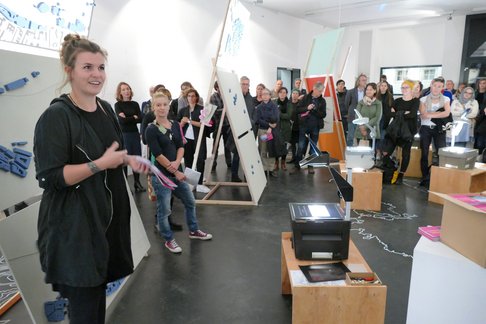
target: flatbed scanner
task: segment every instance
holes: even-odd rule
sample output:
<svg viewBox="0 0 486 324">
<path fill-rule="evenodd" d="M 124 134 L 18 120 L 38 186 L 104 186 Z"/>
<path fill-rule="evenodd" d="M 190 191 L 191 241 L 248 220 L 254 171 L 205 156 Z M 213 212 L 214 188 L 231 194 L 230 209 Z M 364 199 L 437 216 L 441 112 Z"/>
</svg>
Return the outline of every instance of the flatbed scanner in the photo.
<svg viewBox="0 0 486 324">
<path fill-rule="evenodd" d="M 291 217 L 292 239 L 296 258 L 303 260 L 342 260 L 348 258 L 350 229 L 351 223 L 349 220 L 345 220 L 344 212 L 338 203 L 289 203 Z"/>
</svg>

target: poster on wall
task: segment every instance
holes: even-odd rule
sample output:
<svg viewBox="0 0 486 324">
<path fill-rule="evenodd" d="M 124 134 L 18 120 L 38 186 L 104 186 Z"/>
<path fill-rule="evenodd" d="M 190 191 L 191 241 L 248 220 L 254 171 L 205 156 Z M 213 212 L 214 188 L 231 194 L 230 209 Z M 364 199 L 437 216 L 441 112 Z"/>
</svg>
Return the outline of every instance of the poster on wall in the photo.
<svg viewBox="0 0 486 324">
<path fill-rule="evenodd" d="M 0 0 L 0 49 L 11 49 L 11 45 L 16 45 L 48 50 L 58 51 L 65 35 L 69 33 L 76 33 L 82 36 L 88 36 L 92 13 L 94 5 L 94 1 L 83 0 L 85 1 L 76 0 L 36 1 Z"/>
</svg>

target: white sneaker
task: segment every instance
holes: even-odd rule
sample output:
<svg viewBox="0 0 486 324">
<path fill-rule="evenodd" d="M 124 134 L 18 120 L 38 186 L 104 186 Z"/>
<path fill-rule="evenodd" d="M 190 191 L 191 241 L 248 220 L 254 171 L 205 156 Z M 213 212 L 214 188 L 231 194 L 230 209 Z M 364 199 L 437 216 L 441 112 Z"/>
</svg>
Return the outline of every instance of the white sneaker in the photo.
<svg viewBox="0 0 486 324">
<path fill-rule="evenodd" d="M 210 188 L 206 187 L 208 186 L 202 185 L 197 185 L 196 190 L 197 192 L 202 193 L 208 193 L 210 192 Z"/>
</svg>

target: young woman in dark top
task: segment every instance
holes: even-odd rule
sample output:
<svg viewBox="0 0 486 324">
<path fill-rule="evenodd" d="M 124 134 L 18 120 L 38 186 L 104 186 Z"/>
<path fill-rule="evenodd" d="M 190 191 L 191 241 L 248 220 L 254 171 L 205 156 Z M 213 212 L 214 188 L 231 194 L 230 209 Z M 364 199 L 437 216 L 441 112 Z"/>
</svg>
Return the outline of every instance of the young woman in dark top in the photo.
<svg viewBox="0 0 486 324">
<path fill-rule="evenodd" d="M 118 116 L 118 119 L 122 129 L 123 136 L 128 154 L 141 156 L 141 148 L 140 135 L 137 124 L 142 122 L 142 114 L 138 103 L 132 100 L 133 96 L 133 92 L 130 86 L 124 82 L 120 82 L 117 87 L 116 96 L 115 111 Z M 144 192 L 145 188 L 140 184 L 140 177 L 138 173 L 133 172 L 134 178 L 134 186 L 136 192 Z"/>
<path fill-rule="evenodd" d="M 61 50 L 61 61 L 71 86 L 71 92 L 53 100 L 50 106 L 41 116 L 36 124 L 34 136 L 34 149 L 36 174 L 40 187 L 44 189 L 39 211 L 37 241 L 42 269 L 46 273 L 45 280 L 69 302 L 69 316 L 71 324 L 86 323 L 105 323 L 106 284 L 131 274 L 133 270 L 130 236 L 130 206 L 122 166 L 128 164 L 134 171 L 147 173 L 148 169 L 124 150 L 121 130 L 110 105 L 96 96 L 104 85 L 106 52 L 96 44 L 77 35 L 69 34 L 64 38 Z"/>
<path fill-rule="evenodd" d="M 152 99 L 155 117 L 155 121 L 147 127 L 146 138 L 150 150 L 155 159 L 154 163 L 157 168 L 174 182 L 177 186 L 173 191 L 165 187 L 158 181 L 156 176 L 152 176 L 152 181 L 157 197 L 157 228 L 165 240 L 165 247 L 173 253 L 181 253 L 182 250 L 175 240 L 168 221 L 168 217 L 171 213 L 171 198 L 172 194 L 181 200 L 184 206 L 185 210 L 186 221 L 189 229 L 189 239 L 210 240 L 212 235 L 204 232 L 199 229 L 196 217 L 196 206 L 194 196 L 189 186 L 184 180 L 186 179 L 181 166 L 181 161 L 184 156 L 184 147 L 182 134 L 178 123 L 167 118 L 169 111 L 169 100 L 167 96 L 162 93 L 156 92 Z"/>
<path fill-rule="evenodd" d="M 390 118 L 396 118 L 397 114 L 402 114 L 406 125 L 410 132 L 411 138 L 404 139 L 400 137 L 393 139 L 389 136 L 385 136 L 385 141 L 383 147 L 383 153 L 384 159 L 389 159 L 391 154 L 395 151 L 396 146 L 400 146 L 402 149 L 402 154 L 399 173 L 395 184 L 402 184 L 403 176 L 407 169 L 410 161 L 410 156 L 413 137 L 417 132 L 418 128 L 417 115 L 419 109 L 420 103 L 419 99 L 413 96 L 413 89 L 415 85 L 413 81 L 405 80 L 401 86 L 403 97 L 396 99 L 391 107 L 389 115 Z"/>
<path fill-rule="evenodd" d="M 393 104 L 394 99 L 393 98 L 393 94 L 391 93 L 389 85 L 387 81 L 381 81 L 378 86 L 378 90 L 376 98 L 382 102 L 382 117 L 379 124 L 380 130 L 380 138 L 378 138 L 376 159 L 378 160 L 382 158 L 381 157 L 386 131 L 386 127 L 387 127 L 390 121 L 392 115 L 391 112 L 391 108 Z"/>
<path fill-rule="evenodd" d="M 203 178 L 205 167 L 205 162 L 207 151 L 205 134 L 200 134 L 201 123 L 199 117 L 204 107 L 198 104 L 200 97 L 198 92 L 194 89 L 190 89 L 186 91 L 189 104 L 188 106 L 182 108 L 179 112 L 178 119 L 183 129 L 187 142 L 184 148 L 184 162 L 186 167 L 197 169 L 197 171 L 201 173 L 199 181 L 196 190 L 198 192 L 207 193 L 211 190 L 207 186 L 203 185 Z M 203 136 L 200 147 L 199 153 L 197 158 L 196 165 L 193 164 L 197 144 L 199 135 Z"/>
</svg>

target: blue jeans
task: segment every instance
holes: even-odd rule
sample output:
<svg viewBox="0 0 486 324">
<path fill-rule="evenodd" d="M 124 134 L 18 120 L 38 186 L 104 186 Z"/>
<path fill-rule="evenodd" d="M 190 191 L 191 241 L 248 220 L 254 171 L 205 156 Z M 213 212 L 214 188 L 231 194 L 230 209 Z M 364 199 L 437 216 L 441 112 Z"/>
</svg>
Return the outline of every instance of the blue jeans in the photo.
<svg viewBox="0 0 486 324">
<path fill-rule="evenodd" d="M 299 167 L 299 161 L 301 161 L 307 149 L 308 144 L 308 140 L 306 136 L 304 135 L 309 135 L 310 139 L 316 144 L 318 143 L 319 135 L 319 128 L 317 127 L 307 127 L 303 125 L 301 125 L 299 129 L 299 140 L 298 145 L 297 156 L 295 162 L 296 167 Z"/>
<path fill-rule="evenodd" d="M 188 227 L 191 232 L 198 230 L 198 226 L 196 216 L 196 205 L 194 196 L 186 182 L 181 182 L 175 179 L 175 177 L 169 177 L 177 186 L 173 191 L 163 186 L 159 181 L 156 176 L 152 175 L 152 182 L 157 198 L 157 221 L 160 233 L 167 242 L 173 239 L 173 235 L 168 220 L 168 216 L 171 215 L 171 205 L 170 203 L 172 194 L 181 200 L 184 206 L 186 220 Z"/>
</svg>

